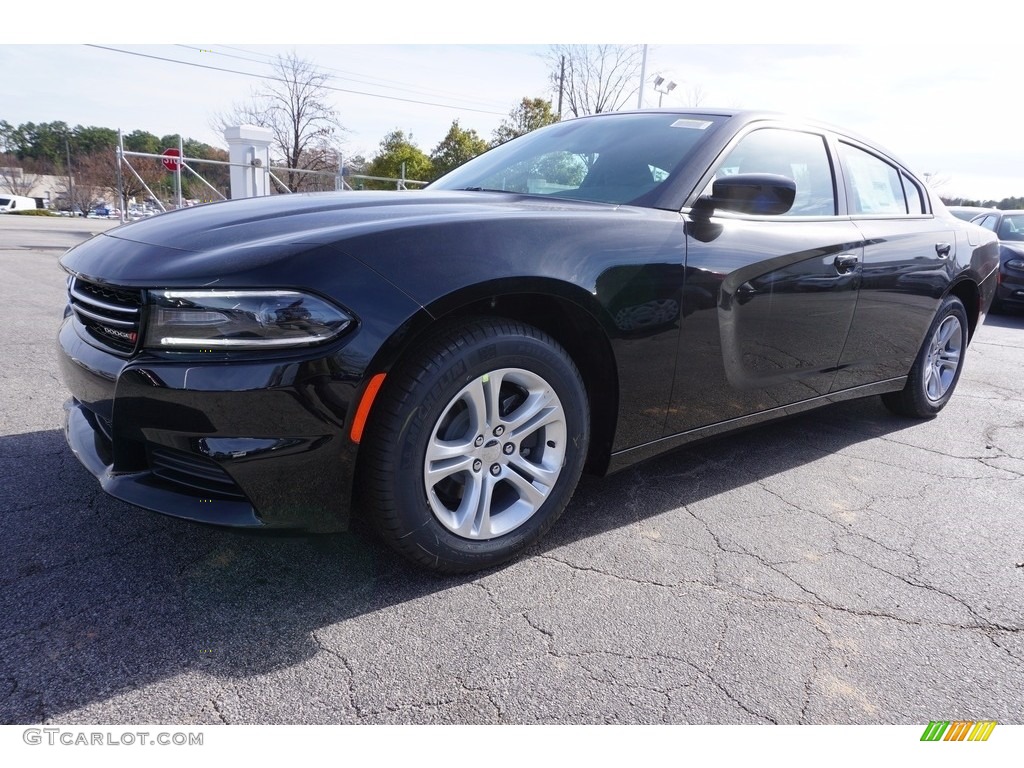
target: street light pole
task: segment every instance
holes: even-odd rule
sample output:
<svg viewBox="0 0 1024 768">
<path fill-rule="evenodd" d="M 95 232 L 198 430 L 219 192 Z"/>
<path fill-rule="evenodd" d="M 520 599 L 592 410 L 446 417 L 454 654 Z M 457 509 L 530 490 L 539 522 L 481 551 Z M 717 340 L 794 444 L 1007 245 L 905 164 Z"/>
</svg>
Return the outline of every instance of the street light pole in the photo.
<svg viewBox="0 0 1024 768">
<path fill-rule="evenodd" d="M 644 44 L 643 49 L 638 100 L 637 109 L 643 109 L 643 93 L 646 76 L 646 69 L 648 45 Z"/>
<path fill-rule="evenodd" d="M 663 96 L 677 87 L 677 83 L 668 80 L 660 75 L 657 75 L 654 81 L 654 88 L 659 94 L 659 101 L 658 105 L 661 109 Z"/>
</svg>

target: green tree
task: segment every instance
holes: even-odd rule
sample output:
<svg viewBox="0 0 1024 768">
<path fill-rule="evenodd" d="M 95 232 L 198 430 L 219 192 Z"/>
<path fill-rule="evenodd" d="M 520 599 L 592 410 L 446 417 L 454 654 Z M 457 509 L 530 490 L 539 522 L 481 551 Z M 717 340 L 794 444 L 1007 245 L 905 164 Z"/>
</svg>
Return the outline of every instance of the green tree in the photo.
<svg viewBox="0 0 1024 768">
<path fill-rule="evenodd" d="M 381 142 L 378 154 L 372 160 L 367 171 L 367 175 L 396 179 L 401 178 L 426 181 L 432 179 L 432 168 L 431 159 L 414 143 L 411 133 L 407 136 L 402 130 L 397 129 L 386 135 Z M 393 188 L 393 184 L 386 182 L 376 182 L 369 186 L 375 188 Z"/>
<path fill-rule="evenodd" d="M 52 167 L 65 162 L 69 150 L 72 155 L 87 154 L 107 150 L 112 152 L 117 142 L 117 133 L 112 129 L 95 126 L 77 126 L 72 129 L 63 121 L 37 124 L 30 122 L 15 127 L 3 120 L 0 124 L 0 150 L 14 155 L 20 160 L 36 160 Z"/>
<path fill-rule="evenodd" d="M 162 146 L 159 138 L 155 135 L 146 131 L 137 129 L 128 134 L 123 136 L 124 149 L 128 151 L 158 154 L 167 147 Z"/>
<path fill-rule="evenodd" d="M 432 167 L 431 180 L 436 179 L 487 150 L 488 146 L 487 142 L 480 137 L 474 129 L 464 130 L 459 125 L 458 121 L 454 119 L 445 138 L 435 147 L 430 156 Z"/>
<path fill-rule="evenodd" d="M 74 155 L 82 154 L 87 155 L 99 152 L 109 152 L 113 158 L 114 149 L 117 145 L 117 130 L 95 126 L 86 127 L 79 125 L 74 128 L 70 140 L 71 150 Z"/>
<path fill-rule="evenodd" d="M 0 123 L 0 154 L 6 154 L 15 155 L 25 144 L 24 138 L 21 134 L 20 128 L 16 127 L 3 119 Z"/>
<path fill-rule="evenodd" d="M 23 124 L 17 128 L 23 144 L 15 152 L 19 159 L 29 158 L 46 162 L 51 165 L 59 165 L 64 163 L 67 148 L 66 143 L 70 141 L 71 130 L 67 124 L 62 121 L 57 122 L 36 124 L 31 122 Z"/>
<path fill-rule="evenodd" d="M 519 105 L 514 108 L 493 133 L 491 146 L 496 146 L 544 126 L 558 122 L 559 118 L 552 110 L 551 102 L 541 98 L 523 98 Z"/>
</svg>

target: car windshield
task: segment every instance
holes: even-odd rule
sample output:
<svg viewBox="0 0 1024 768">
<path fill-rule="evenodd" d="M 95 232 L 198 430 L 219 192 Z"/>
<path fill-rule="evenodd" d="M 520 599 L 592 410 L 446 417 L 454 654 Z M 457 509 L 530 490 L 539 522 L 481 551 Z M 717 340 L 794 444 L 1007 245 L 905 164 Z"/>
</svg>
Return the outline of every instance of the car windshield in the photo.
<svg viewBox="0 0 1024 768">
<path fill-rule="evenodd" d="M 470 161 L 430 185 L 431 189 L 458 190 L 491 190 L 622 204 L 651 205 L 667 182 L 682 166 L 701 140 L 721 118 L 713 116 L 661 113 L 614 114 L 563 122 L 536 131 L 500 146 Z"/>
<path fill-rule="evenodd" d="M 999 239 L 1005 241 L 1024 241 L 1024 214 L 1019 215 L 1005 216 L 1002 221 L 999 228 L 998 235 Z"/>
</svg>

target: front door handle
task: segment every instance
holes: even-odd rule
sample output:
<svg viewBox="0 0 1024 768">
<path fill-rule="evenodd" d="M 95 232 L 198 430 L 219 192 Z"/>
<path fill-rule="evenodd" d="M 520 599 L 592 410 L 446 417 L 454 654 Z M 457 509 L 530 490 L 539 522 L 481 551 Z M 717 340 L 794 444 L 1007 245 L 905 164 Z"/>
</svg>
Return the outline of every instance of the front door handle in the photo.
<svg viewBox="0 0 1024 768">
<path fill-rule="evenodd" d="M 845 253 L 836 256 L 833 263 L 835 268 L 838 273 L 843 274 L 848 272 L 856 267 L 859 262 L 859 256 L 855 254 Z"/>
<path fill-rule="evenodd" d="M 951 251 L 951 243 L 937 243 L 935 247 L 937 255 L 941 258 L 946 258 L 950 255 Z"/>
</svg>

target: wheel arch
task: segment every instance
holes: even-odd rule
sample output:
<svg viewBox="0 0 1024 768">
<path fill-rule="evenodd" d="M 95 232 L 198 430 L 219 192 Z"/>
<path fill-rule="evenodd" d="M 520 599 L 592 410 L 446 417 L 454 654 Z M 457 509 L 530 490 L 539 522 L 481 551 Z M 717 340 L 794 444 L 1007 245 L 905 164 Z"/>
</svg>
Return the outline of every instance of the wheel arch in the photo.
<svg viewBox="0 0 1024 768">
<path fill-rule="evenodd" d="M 960 299 L 966 311 L 968 323 L 968 341 L 972 339 L 979 322 L 981 302 L 980 286 L 968 277 L 963 277 L 950 286 L 946 295 L 953 295 Z"/>
<path fill-rule="evenodd" d="M 536 327 L 550 336 L 564 348 L 579 370 L 587 392 L 591 414 L 591 439 L 585 470 L 595 474 L 604 474 L 608 468 L 614 438 L 619 401 L 618 371 L 608 332 L 609 319 L 593 296 L 579 286 L 548 278 L 497 280 L 466 287 L 437 299 L 412 316 L 387 339 L 366 369 L 368 379 L 378 372 L 389 372 L 412 350 L 418 348 L 425 339 L 442 327 L 461 318 L 480 317 L 498 317 L 512 319 Z M 373 412 L 371 408 L 367 424 L 372 429 Z"/>
</svg>

